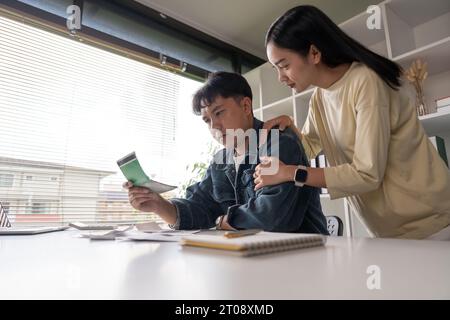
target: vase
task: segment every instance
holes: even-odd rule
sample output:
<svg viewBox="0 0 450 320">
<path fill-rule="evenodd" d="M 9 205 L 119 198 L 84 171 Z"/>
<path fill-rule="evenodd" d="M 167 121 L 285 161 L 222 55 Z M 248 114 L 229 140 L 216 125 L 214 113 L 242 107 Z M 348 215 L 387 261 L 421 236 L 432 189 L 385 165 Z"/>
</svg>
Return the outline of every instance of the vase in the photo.
<svg viewBox="0 0 450 320">
<path fill-rule="evenodd" d="M 416 93 L 416 107 L 417 115 L 419 116 L 423 116 L 429 113 L 426 105 L 424 95 L 421 93 Z"/>
</svg>

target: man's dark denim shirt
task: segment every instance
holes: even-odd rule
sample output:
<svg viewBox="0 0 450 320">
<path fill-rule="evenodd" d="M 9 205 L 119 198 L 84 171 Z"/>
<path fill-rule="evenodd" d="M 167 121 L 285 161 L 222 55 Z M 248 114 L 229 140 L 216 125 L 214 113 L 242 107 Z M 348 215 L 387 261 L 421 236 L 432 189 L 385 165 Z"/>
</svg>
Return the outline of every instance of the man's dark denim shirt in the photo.
<svg viewBox="0 0 450 320">
<path fill-rule="evenodd" d="M 233 161 L 226 163 L 225 159 L 233 159 L 233 150 L 221 149 L 214 158 L 224 160 L 210 165 L 203 180 L 189 187 L 185 199 L 173 199 L 169 200 L 176 206 L 178 215 L 176 229 L 207 229 L 215 226 L 216 219 L 221 215 L 228 214 L 228 224 L 237 229 L 244 229 L 257 228 L 274 232 L 286 232 L 319 233 L 328 235 L 326 220 L 321 209 L 319 189 L 310 186 L 296 187 L 293 182 L 287 182 L 276 185 L 264 187 L 256 191 L 253 176 L 255 168 L 260 161 L 258 154 L 252 158 L 252 154 L 246 154 L 245 161 L 240 165 L 237 174 Z M 300 141 L 291 128 L 279 133 L 279 157 L 285 164 L 309 166 L 308 161 Z M 267 150 L 267 155 L 271 156 L 271 138 L 269 134 L 267 146 L 257 150 L 260 156 L 262 150 Z M 258 144 L 259 142 L 259 132 L 264 123 L 254 118 L 254 128 L 258 134 Z"/>
</svg>

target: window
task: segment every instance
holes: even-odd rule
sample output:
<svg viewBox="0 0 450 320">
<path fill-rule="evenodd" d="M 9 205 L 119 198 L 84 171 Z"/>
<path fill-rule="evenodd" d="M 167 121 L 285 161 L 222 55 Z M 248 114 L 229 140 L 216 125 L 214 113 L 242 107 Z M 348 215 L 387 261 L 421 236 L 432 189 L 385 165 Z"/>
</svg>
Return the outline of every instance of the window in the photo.
<svg viewBox="0 0 450 320">
<path fill-rule="evenodd" d="M 14 176 L 13 174 L 0 174 L 0 187 L 11 187 L 13 186 Z"/>
<path fill-rule="evenodd" d="M 47 210 L 46 205 L 45 203 L 33 203 L 31 209 L 31 213 L 34 214 L 45 214 Z"/>
<path fill-rule="evenodd" d="M 10 199 L 10 210 L 17 223 L 47 223 L 58 224 L 73 221 L 135 221 L 156 219 L 153 213 L 138 213 L 129 205 L 126 191 L 121 188 L 124 179 L 117 166 L 115 161 L 134 150 L 147 174 L 163 182 L 179 185 L 185 179 L 187 165 L 197 159 L 207 147 L 211 138 L 200 118 L 193 115 L 190 107 L 193 92 L 200 87 L 201 83 L 137 61 L 54 34 L 0 15 L 0 117 L 2 121 L 0 128 L 0 171 L 5 172 L 19 172 L 18 177 L 23 180 L 17 188 L 9 191 L 0 189 L 0 199 Z M 0 186 L 12 186 L 12 174 L 3 174 L 0 178 Z"/>
<path fill-rule="evenodd" d="M 82 35 L 86 41 L 93 38 L 103 40 L 107 39 L 109 48 L 112 44 L 138 52 L 144 53 L 148 57 L 159 60 L 161 53 L 168 57 L 167 62 L 178 68 L 186 63 L 183 75 L 202 80 L 208 72 L 221 70 L 232 71 L 251 69 L 263 64 L 265 60 L 244 51 L 167 16 L 162 17 L 160 12 L 136 1 L 122 0 L 76 0 L 21 0 L 19 1 L 8 1 L 0 3 L 6 10 L 10 10 L 36 17 L 42 21 L 51 21 L 52 25 L 66 30 L 67 15 L 66 10 L 69 6 L 75 4 L 81 8 L 81 18 Z"/>
</svg>

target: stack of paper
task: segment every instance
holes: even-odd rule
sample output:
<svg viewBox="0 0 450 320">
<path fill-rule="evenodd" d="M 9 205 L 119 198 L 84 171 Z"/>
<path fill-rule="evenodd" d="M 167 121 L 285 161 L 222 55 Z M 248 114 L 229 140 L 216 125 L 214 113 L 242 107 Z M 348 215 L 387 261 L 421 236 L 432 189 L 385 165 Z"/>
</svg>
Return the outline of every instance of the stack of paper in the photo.
<svg viewBox="0 0 450 320">
<path fill-rule="evenodd" d="M 123 235 L 127 230 L 131 230 L 134 226 L 126 226 L 122 227 L 117 227 L 116 229 L 107 231 L 90 231 L 86 233 L 83 233 L 79 236 L 83 238 L 88 238 L 92 240 L 114 240 L 118 237 L 123 236 Z"/>
<path fill-rule="evenodd" d="M 140 225 L 141 230 L 132 226 L 128 227 L 119 227 L 114 230 L 106 231 L 92 231 L 87 233 L 81 234 L 81 237 L 86 238 L 93 240 L 114 240 L 118 239 L 123 240 L 151 241 L 170 242 L 176 242 L 180 241 L 182 237 L 192 235 L 199 232 L 201 230 L 191 230 L 187 231 L 183 230 L 148 229 Z"/>
<path fill-rule="evenodd" d="M 199 232 L 201 230 L 186 231 L 172 230 L 163 231 L 154 233 L 148 233 L 144 232 L 134 231 L 125 232 L 122 238 L 120 239 L 125 240 L 148 241 L 171 242 L 180 242 L 183 237 L 192 235 Z"/>
</svg>

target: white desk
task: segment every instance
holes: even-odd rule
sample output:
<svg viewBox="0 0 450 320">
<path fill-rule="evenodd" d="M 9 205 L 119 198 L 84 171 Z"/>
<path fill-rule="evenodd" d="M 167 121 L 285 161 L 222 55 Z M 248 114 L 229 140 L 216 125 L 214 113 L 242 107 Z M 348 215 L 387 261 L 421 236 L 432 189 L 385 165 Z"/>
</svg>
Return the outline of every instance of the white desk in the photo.
<svg viewBox="0 0 450 320">
<path fill-rule="evenodd" d="M 94 241 L 75 237 L 79 232 L 69 231 L 29 236 L 0 236 L 0 299 L 331 299 L 354 299 L 431 298 L 450 299 L 450 242 L 418 241 L 409 240 L 329 238 L 327 246 L 247 258 L 215 254 L 204 254 L 183 250 L 178 244 L 118 241 Z M 368 290 L 366 283 L 369 276 L 366 272 L 369 265 L 378 265 L 381 270 L 381 290 Z"/>
</svg>

